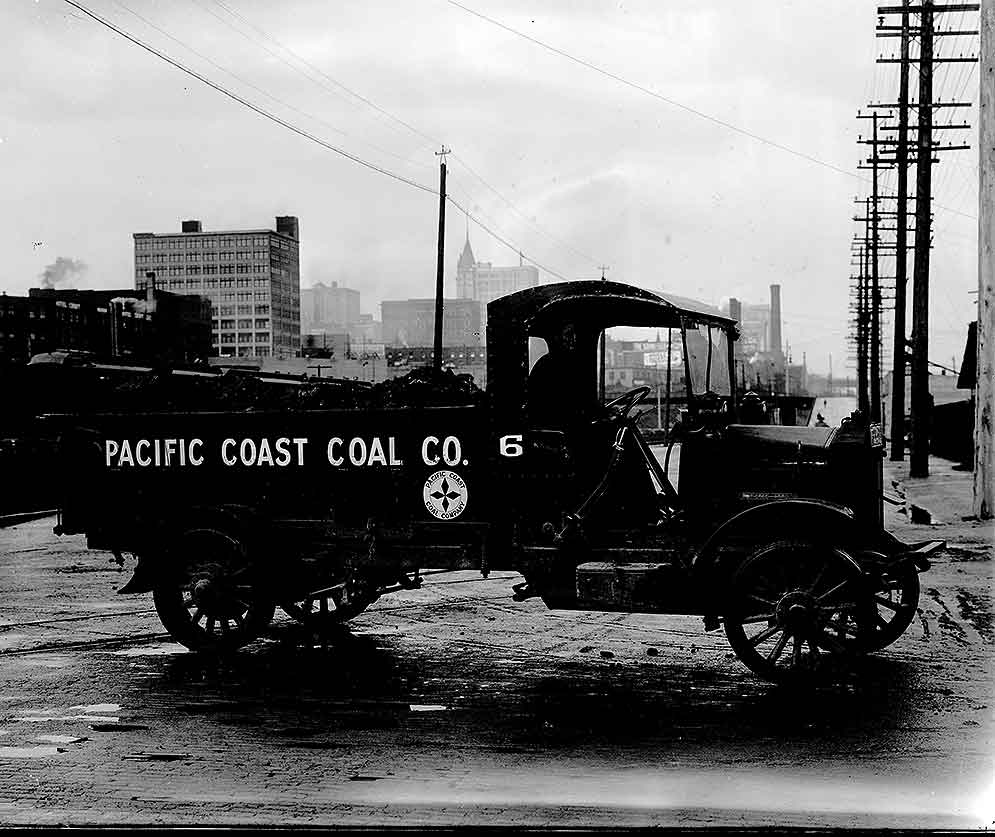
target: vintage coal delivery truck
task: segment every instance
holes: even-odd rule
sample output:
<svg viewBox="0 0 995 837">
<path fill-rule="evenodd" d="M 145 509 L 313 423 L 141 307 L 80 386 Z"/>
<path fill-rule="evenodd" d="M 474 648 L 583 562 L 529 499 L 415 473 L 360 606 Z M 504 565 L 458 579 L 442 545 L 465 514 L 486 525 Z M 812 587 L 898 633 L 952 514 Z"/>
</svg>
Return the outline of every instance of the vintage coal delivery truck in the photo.
<svg viewBox="0 0 995 837">
<path fill-rule="evenodd" d="M 700 303 L 611 281 L 541 285 L 488 304 L 486 392 L 470 386 L 434 399 L 432 380 L 422 376 L 409 399 L 394 381 L 393 398 L 345 406 L 118 410 L 60 416 L 63 499 L 56 533 L 86 535 L 89 548 L 137 555 L 137 572 L 121 592 L 152 593 L 161 622 L 178 642 L 198 651 L 234 651 L 266 629 L 277 607 L 317 629 L 353 618 L 385 592 L 421 584 L 421 570 L 515 570 L 523 576 L 514 598 L 540 597 L 549 608 L 703 616 L 706 631 L 723 628 L 739 660 L 762 677 L 781 682 L 836 671 L 853 655 L 880 650 L 897 639 L 915 618 L 920 573 L 941 542 L 904 545 L 882 528 L 882 431 L 857 411 L 832 430 L 744 423 L 732 380 L 737 323 Z M 640 386 L 605 404 L 598 400 L 598 345 L 603 329 L 616 326 L 666 328 L 683 351 L 684 402 L 665 453 L 650 447 L 636 425 L 637 408 L 650 389 Z M 530 338 L 544 340 L 549 350 L 530 370 Z M 667 470 L 675 445 L 680 447 L 676 488 Z"/>
</svg>

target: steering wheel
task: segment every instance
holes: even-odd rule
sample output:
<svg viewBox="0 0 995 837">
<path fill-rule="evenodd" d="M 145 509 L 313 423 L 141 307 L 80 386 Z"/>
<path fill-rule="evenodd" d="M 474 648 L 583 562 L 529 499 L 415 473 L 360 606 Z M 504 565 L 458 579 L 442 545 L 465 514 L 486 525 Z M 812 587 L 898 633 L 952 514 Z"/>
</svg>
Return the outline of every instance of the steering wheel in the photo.
<svg viewBox="0 0 995 837">
<path fill-rule="evenodd" d="M 651 391 L 651 387 L 647 386 L 641 386 L 630 390 L 617 398 L 605 404 L 605 409 L 610 413 L 614 413 L 616 418 L 620 420 L 624 420 L 630 411 L 646 397 Z"/>
</svg>

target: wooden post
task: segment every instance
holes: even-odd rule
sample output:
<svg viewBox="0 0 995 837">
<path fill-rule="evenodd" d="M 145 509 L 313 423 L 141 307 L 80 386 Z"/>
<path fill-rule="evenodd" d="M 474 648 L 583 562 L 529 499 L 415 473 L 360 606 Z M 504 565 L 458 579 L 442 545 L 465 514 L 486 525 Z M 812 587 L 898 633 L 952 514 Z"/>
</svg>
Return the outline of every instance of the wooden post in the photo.
<svg viewBox="0 0 995 837">
<path fill-rule="evenodd" d="M 907 251 L 908 133 L 909 90 L 909 0 L 903 0 L 901 43 L 900 83 L 898 100 L 899 114 L 899 123 L 897 153 L 897 195 L 895 294 L 893 354 L 891 425 L 891 461 L 904 461 L 905 411 L 905 379 L 907 343 L 906 333 Z"/>
<path fill-rule="evenodd" d="M 879 205 L 878 112 L 872 114 L 873 124 L 872 167 L 872 197 L 871 202 L 872 212 L 870 218 L 871 229 L 870 250 L 871 267 L 870 276 L 870 303 L 869 307 L 870 319 L 868 336 L 869 346 L 869 374 L 870 422 L 881 423 L 881 395 L 880 391 L 881 377 L 880 348 L 880 310 L 881 304 L 879 274 Z"/>
<path fill-rule="evenodd" d="M 929 430 L 931 414 L 928 361 L 929 283 L 931 232 L 932 105 L 933 20 L 932 0 L 922 0 L 921 9 L 918 111 L 915 244 L 913 271 L 912 328 L 910 477 L 929 477 Z"/>
<path fill-rule="evenodd" d="M 440 192 L 438 232 L 437 271 L 435 309 L 434 338 L 434 370 L 437 375 L 441 372 L 444 316 L 444 246 L 445 224 L 446 184 L 446 170 L 445 156 L 450 151 L 443 146 L 442 150 L 435 154 L 441 157 L 440 172 Z"/>
<path fill-rule="evenodd" d="M 995 322 L 995 56 L 995 0 L 982 0 L 980 28 L 980 120 L 979 141 L 980 164 L 979 209 L 979 269 L 976 382 L 975 399 L 974 514 L 981 519 L 992 519 L 995 514 L 995 448 L 993 444 L 993 422 L 995 418 Z"/>
</svg>

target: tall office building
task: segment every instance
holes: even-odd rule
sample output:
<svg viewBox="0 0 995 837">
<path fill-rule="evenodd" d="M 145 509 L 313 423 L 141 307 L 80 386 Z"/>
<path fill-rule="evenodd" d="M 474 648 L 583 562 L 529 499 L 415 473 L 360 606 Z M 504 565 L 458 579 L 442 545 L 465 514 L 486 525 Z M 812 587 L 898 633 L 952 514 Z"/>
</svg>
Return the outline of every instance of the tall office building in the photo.
<svg viewBox="0 0 995 837">
<path fill-rule="evenodd" d="M 473 299 L 481 304 L 481 328 L 486 334 L 486 307 L 488 302 L 514 292 L 539 285 L 538 269 L 531 265 L 496 267 L 490 262 L 476 262 L 468 237 L 457 264 L 457 296 L 462 299 Z"/>
<path fill-rule="evenodd" d="M 382 331 L 384 345 L 391 347 L 430 347 L 434 345 L 435 299 L 409 299 L 405 300 L 384 300 L 382 304 Z M 464 299 L 445 299 L 443 318 L 443 346 L 478 346 L 483 344 L 481 322 L 481 306 L 472 300 Z"/>
<path fill-rule="evenodd" d="M 135 287 L 142 291 L 152 284 L 156 289 L 203 296 L 212 302 L 212 353 L 224 357 L 293 357 L 299 353 L 301 345 L 300 311 L 299 230 L 296 216 L 276 217 L 276 230 L 260 229 L 204 232 L 200 220 L 182 221 L 181 233 L 135 233 Z"/>
<path fill-rule="evenodd" d="M 303 333 L 322 332 L 326 333 L 349 332 L 352 327 L 360 321 L 360 291 L 340 286 L 334 280 L 329 287 L 319 281 L 310 288 L 301 288 L 301 324 Z"/>
</svg>

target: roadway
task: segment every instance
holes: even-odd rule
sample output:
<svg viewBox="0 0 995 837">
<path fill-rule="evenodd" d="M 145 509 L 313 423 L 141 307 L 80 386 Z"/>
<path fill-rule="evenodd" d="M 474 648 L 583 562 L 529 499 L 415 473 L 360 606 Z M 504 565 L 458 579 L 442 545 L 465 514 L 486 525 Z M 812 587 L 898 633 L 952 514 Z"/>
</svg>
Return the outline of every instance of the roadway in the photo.
<svg viewBox="0 0 995 837">
<path fill-rule="evenodd" d="M 146 597 L 117 597 L 115 591 L 126 579 L 104 553 L 87 552 L 80 538 L 55 538 L 49 518 L 1 530 L 3 603 L 0 613 L 0 825 L 279 824 L 357 826 L 501 825 L 534 826 L 835 826 L 976 827 L 993 825 L 992 554 L 989 530 L 979 525 L 911 526 L 899 515 L 888 523 L 909 541 L 951 535 L 954 547 L 925 577 L 920 617 L 893 647 L 856 667 L 843 682 L 802 693 L 762 683 L 734 659 L 721 633 L 706 635 L 695 618 L 547 611 L 539 601 L 511 602 L 513 574 L 437 576 L 422 589 L 385 597 L 355 621 L 353 635 L 328 650 L 305 643 L 289 621 L 275 623 L 272 634 L 225 663 L 207 662 L 168 641 Z"/>
</svg>

